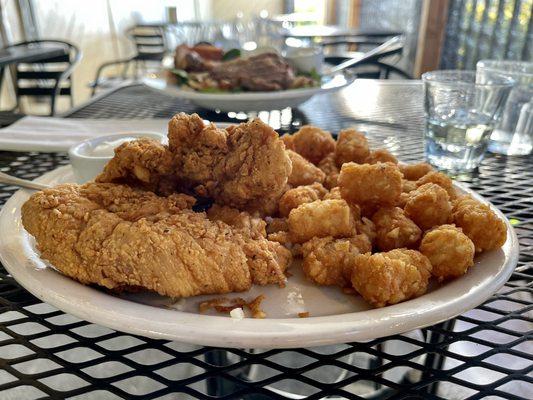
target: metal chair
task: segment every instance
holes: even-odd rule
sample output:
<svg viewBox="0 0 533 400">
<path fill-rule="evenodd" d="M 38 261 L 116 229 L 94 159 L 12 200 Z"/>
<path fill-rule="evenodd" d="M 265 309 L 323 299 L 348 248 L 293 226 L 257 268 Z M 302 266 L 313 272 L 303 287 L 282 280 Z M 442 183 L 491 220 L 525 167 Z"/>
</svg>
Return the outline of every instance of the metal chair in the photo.
<svg viewBox="0 0 533 400">
<path fill-rule="evenodd" d="M 390 79 L 391 74 L 395 74 L 405 79 L 414 79 L 408 73 L 395 66 L 379 60 L 370 60 L 365 62 L 359 63 L 350 69 L 351 72 L 355 74 L 358 78 L 367 79 Z M 350 58 L 339 56 L 330 56 L 325 58 L 325 62 L 333 65 L 337 65 L 349 59 Z"/>
<path fill-rule="evenodd" d="M 64 41 L 47 39 L 45 40 L 35 40 L 20 42 L 6 47 L 11 48 L 19 46 L 26 46 L 51 44 L 64 47 L 65 54 L 57 57 L 42 59 L 32 62 L 19 63 L 15 65 L 14 83 L 16 95 L 16 105 L 14 109 L 20 109 L 20 96 L 30 96 L 35 97 L 50 96 L 50 115 L 55 115 L 56 96 L 69 96 L 71 106 L 73 105 L 72 88 L 72 79 L 71 75 L 76 65 L 81 60 L 81 51 L 74 45 Z"/>
<path fill-rule="evenodd" d="M 165 25 L 136 25 L 126 31 L 126 34 L 134 44 L 135 48 L 135 54 L 128 58 L 106 62 L 100 65 L 97 71 L 95 79 L 90 85 L 92 89 L 92 95 L 94 95 L 98 87 L 104 86 L 111 87 L 127 79 L 128 72 L 131 64 L 134 64 L 134 77 L 139 77 L 139 65 L 141 64 L 146 71 L 146 62 L 155 62 L 160 63 L 167 52 L 167 46 Z M 119 66 L 123 65 L 122 73 L 118 76 L 102 79 L 101 76 L 104 70 L 111 66 Z"/>
</svg>

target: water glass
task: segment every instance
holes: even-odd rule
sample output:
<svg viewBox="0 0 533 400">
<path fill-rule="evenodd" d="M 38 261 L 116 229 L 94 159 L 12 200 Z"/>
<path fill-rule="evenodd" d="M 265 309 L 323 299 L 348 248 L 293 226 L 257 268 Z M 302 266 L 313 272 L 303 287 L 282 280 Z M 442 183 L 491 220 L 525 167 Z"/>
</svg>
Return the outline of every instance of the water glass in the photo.
<svg viewBox="0 0 533 400">
<path fill-rule="evenodd" d="M 477 63 L 477 80 L 482 83 L 496 76 L 505 76 L 514 80 L 515 84 L 504 107 L 503 113 L 490 138 L 488 149 L 492 152 L 509 155 L 525 155 L 531 153 L 533 146 L 533 121 L 531 121 L 531 109 L 533 102 L 533 62 L 488 60 L 482 60 Z"/>
<path fill-rule="evenodd" d="M 487 148 L 489 138 L 512 87 L 514 80 L 501 76 L 493 76 L 483 83 L 476 83 L 476 73 L 472 71 L 447 70 L 429 72 L 422 75 L 422 79 L 424 83 L 426 124 L 425 139 L 425 149 L 428 162 L 437 168 L 452 173 L 459 173 L 471 171 L 477 167 L 483 158 Z"/>
</svg>

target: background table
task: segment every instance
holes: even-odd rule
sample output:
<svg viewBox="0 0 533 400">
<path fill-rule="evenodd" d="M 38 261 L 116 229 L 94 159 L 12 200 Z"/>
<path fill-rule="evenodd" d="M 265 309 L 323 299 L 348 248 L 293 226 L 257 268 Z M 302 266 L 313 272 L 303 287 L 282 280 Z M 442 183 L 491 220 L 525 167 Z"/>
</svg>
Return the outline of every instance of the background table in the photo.
<svg viewBox="0 0 533 400">
<path fill-rule="evenodd" d="M 460 179 L 490 200 L 511 219 L 519 237 L 522 252 L 516 271 L 504 288 L 481 306 L 453 320 L 417 332 L 413 335 L 384 338 L 365 343 L 354 343 L 318 348 L 286 350 L 228 350 L 194 346 L 133 336 L 88 323 L 40 302 L 23 289 L 0 268 L 0 399 L 54 398 L 97 399 L 137 398 L 148 399 L 238 399 L 290 398 L 268 388 L 303 387 L 313 400 L 330 395 L 354 399 L 363 390 L 382 389 L 378 395 L 399 398 L 508 398 L 531 397 L 533 390 L 532 320 L 533 212 L 533 157 L 508 157 L 489 155 L 475 175 Z M 258 114 L 280 131 L 294 131 L 303 124 L 311 123 L 335 132 L 350 125 L 366 130 L 373 146 L 385 146 L 405 161 L 423 160 L 423 122 L 421 86 L 417 83 L 358 81 L 338 95 L 317 96 L 297 110 L 287 110 Z M 135 118 L 169 118 L 177 111 L 200 112 L 203 117 L 221 121 L 238 121 L 248 117 L 244 114 L 225 115 L 198 109 L 192 105 L 139 85 L 133 85 L 105 94 L 72 112 L 69 118 L 129 118 L 135 127 Z M 68 162 L 64 154 L 0 152 L 0 170 L 25 178 L 33 178 Z M 17 188 L 0 186 L 0 203 L 4 202 Z M 245 378 L 257 370 L 261 366 L 266 374 L 251 381 Z M 392 379 L 397 371 L 403 380 Z"/>
</svg>

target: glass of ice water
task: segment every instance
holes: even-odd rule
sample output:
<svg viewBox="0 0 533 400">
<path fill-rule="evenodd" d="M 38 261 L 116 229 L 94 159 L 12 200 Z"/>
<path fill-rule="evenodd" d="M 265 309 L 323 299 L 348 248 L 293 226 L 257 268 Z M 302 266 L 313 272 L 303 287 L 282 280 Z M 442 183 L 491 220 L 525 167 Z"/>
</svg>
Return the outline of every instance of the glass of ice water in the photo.
<svg viewBox="0 0 533 400">
<path fill-rule="evenodd" d="M 513 85 L 514 81 L 510 78 L 499 75 L 494 76 L 482 83 L 476 83 L 476 71 L 445 70 L 429 72 L 422 75 L 422 79 L 424 83 L 426 124 L 425 139 L 426 156 L 429 163 L 439 169 L 448 171 L 452 173 L 459 173 L 471 171 L 477 167 L 485 154 L 491 133 Z"/>
<path fill-rule="evenodd" d="M 477 76 L 477 81 L 482 83 L 496 76 L 506 76 L 515 80 L 515 84 L 504 107 L 501 117 L 495 127 L 490 139 L 488 149 L 492 152 L 509 155 L 526 155 L 532 152 L 533 146 L 533 121 L 531 121 L 531 107 L 533 107 L 533 62 L 517 61 L 481 60 L 476 64 Z"/>
</svg>

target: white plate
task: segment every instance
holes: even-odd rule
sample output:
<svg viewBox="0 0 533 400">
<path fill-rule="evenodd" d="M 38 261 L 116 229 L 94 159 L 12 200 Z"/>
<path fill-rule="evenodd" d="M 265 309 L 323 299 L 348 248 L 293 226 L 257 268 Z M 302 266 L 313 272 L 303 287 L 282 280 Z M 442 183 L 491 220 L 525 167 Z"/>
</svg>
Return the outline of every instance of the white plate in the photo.
<svg viewBox="0 0 533 400">
<path fill-rule="evenodd" d="M 475 307 L 488 298 L 506 282 L 517 263 L 518 245 L 515 233 L 506 219 L 508 238 L 502 249 L 476 256 L 476 264 L 462 277 L 442 286 L 435 285 L 422 297 L 380 309 L 371 309 L 359 297 L 343 294 L 340 289 L 316 286 L 306 281 L 296 264 L 290 270 L 294 273 L 283 290 L 274 285 L 266 287 L 255 287 L 249 292 L 232 294 L 225 297 L 242 297 L 249 301 L 259 294 L 265 294 L 264 309 L 269 318 L 263 320 L 248 318 L 236 320 L 226 316 L 199 314 L 198 302 L 219 296 L 204 296 L 182 300 L 178 306 L 182 311 L 168 308 L 174 302 L 168 298 L 150 294 L 131 294 L 120 297 L 92 287 L 86 286 L 64 276 L 43 263 L 35 249 L 34 242 L 23 228 L 19 209 L 32 193 L 27 190 L 19 190 L 5 204 L 0 213 L 0 259 L 11 275 L 23 286 L 38 298 L 80 318 L 121 331 L 151 337 L 203 345 L 246 348 L 285 348 L 322 345 L 367 340 L 408 331 L 444 321 Z M 74 181 L 70 166 L 65 166 L 44 175 L 36 180 L 47 185 Z M 310 311 L 310 318 L 298 318 L 297 313 Z M 505 217 L 496 210 L 500 218 Z"/>
<path fill-rule="evenodd" d="M 185 90 L 173 83 L 169 83 L 163 78 L 143 78 L 143 83 L 152 88 L 161 90 L 171 95 L 188 100 L 197 105 L 210 110 L 219 110 L 224 112 L 259 111 L 280 110 L 289 107 L 295 107 L 310 99 L 314 95 L 332 92 L 339 90 L 353 82 L 355 80 L 340 73 L 318 87 L 295 89 L 279 91 L 261 92 L 219 93 L 204 93 L 191 90 Z"/>
</svg>

